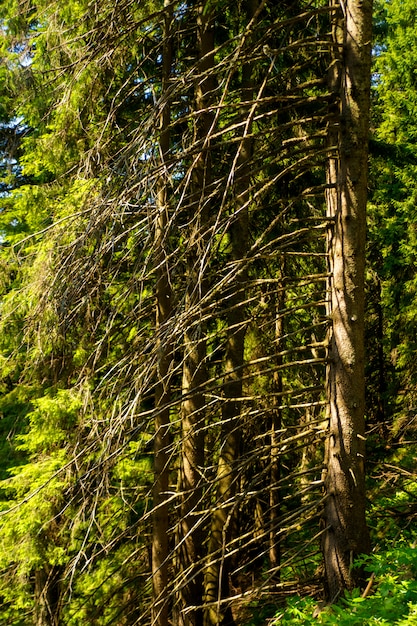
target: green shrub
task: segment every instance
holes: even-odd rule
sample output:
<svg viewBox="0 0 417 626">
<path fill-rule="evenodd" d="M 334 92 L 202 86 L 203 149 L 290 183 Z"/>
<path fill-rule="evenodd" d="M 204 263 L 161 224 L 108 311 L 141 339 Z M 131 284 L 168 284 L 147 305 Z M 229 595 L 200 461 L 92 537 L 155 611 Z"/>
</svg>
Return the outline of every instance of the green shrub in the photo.
<svg viewBox="0 0 417 626">
<path fill-rule="evenodd" d="M 283 625 L 294 626 L 306 626 L 310 624 L 336 624 L 340 626 L 371 626 L 383 624 L 394 626 L 417 626 L 417 551 L 414 547 L 406 545 L 363 559 L 362 564 L 370 574 L 375 573 L 375 580 L 373 590 L 365 599 L 357 589 L 348 594 L 335 605 L 324 607 L 320 612 L 316 601 L 311 598 L 303 598 L 296 597 L 288 601 L 286 609 L 277 614 L 273 624 L 277 626 Z"/>
</svg>

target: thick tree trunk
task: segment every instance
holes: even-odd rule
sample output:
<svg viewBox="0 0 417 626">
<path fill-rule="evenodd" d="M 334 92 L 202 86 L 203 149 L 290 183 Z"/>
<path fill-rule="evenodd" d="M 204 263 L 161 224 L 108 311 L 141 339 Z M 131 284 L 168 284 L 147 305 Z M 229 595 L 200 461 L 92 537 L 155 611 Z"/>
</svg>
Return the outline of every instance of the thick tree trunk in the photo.
<svg viewBox="0 0 417 626">
<path fill-rule="evenodd" d="M 169 372 L 172 360 L 172 347 L 167 326 L 172 313 L 172 294 L 166 259 L 167 255 L 168 201 L 166 170 L 165 165 L 169 150 L 170 136 L 169 126 L 170 118 L 170 108 L 168 100 L 163 106 L 160 121 L 160 147 L 161 173 L 158 185 L 156 202 L 158 213 L 155 232 L 156 269 L 156 332 L 158 368 L 155 396 L 154 478 L 153 499 L 152 570 L 153 589 L 152 622 L 153 626 L 168 626 L 169 621 L 168 568 L 169 547 L 168 543 L 169 513 L 167 498 L 169 484 L 170 434 L 170 389 Z M 172 51 L 170 34 L 172 17 L 172 6 L 168 0 L 163 0 L 166 9 L 164 31 L 162 93 L 167 91 L 172 62 Z"/>
<path fill-rule="evenodd" d="M 330 312 L 332 323 L 329 351 L 328 390 L 330 429 L 326 452 L 327 472 L 325 479 L 327 494 L 324 515 L 326 530 L 323 541 L 324 560 L 329 599 L 334 602 L 345 589 L 350 589 L 360 582 L 360 577 L 352 568 L 353 559 L 359 554 L 369 552 L 370 545 L 365 516 L 365 485 L 364 462 L 365 449 L 364 424 L 364 279 L 367 179 L 367 151 L 369 123 L 370 65 L 372 12 L 372 0 L 337 0 L 340 12 L 335 20 L 334 36 L 339 46 L 340 55 L 333 65 L 332 79 L 333 88 L 338 88 L 340 99 L 339 125 L 329 133 L 336 152 L 329 162 L 328 214 L 334 221 L 329 237 L 329 258 L 331 277 L 329 286 Z"/>
<path fill-rule="evenodd" d="M 201 626 L 203 622 L 203 532 L 201 517 L 203 488 L 205 400 L 204 387 L 207 377 L 205 362 L 206 358 L 205 323 L 200 321 L 201 315 L 200 303 L 206 292 L 205 259 L 209 214 L 209 205 L 207 201 L 211 179 L 211 168 L 209 140 L 213 116 L 209 107 L 214 82 L 211 70 L 213 66 L 214 34 L 213 22 L 207 4 L 203 3 L 197 10 L 197 39 L 199 59 L 195 90 L 195 109 L 197 114 L 194 139 L 200 150 L 192 166 L 190 214 L 191 231 L 189 236 L 187 257 L 186 327 L 184 334 L 184 357 L 182 391 L 183 397 L 181 416 L 182 420 L 181 521 L 181 535 L 180 566 L 184 580 L 182 587 L 179 623 L 184 626 Z"/>
</svg>

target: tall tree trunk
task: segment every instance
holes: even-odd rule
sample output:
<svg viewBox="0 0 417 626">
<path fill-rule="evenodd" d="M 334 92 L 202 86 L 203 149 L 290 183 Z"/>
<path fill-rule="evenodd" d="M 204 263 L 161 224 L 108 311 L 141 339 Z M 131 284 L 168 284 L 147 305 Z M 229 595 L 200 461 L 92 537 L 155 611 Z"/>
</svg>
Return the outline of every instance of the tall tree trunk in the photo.
<svg viewBox="0 0 417 626">
<path fill-rule="evenodd" d="M 225 626 L 234 623 L 230 607 L 224 608 L 219 603 L 229 596 L 230 561 L 227 557 L 227 545 L 233 536 L 236 524 L 235 513 L 232 508 L 237 478 L 236 469 L 241 447 L 241 425 L 240 421 L 244 354 L 245 324 L 245 312 L 244 308 L 246 275 L 246 271 L 241 271 L 234 285 L 233 295 L 227 299 L 230 309 L 227 315 L 227 321 L 229 336 L 227 340 L 224 383 L 223 387 L 224 401 L 222 412 L 221 447 L 217 473 L 217 506 L 213 514 L 209 550 L 212 562 L 208 569 L 206 577 L 206 602 L 210 605 L 207 614 L 207 623 L 213 625 L 221 624 Z M 230 231 L 233 258 L 237 260 L 242 258 L 242 252 L 248 239 L 248 219 L 246 209 L 234 224 Z"/>
<path fill-rule="evenodd" d="M 270 478 L 270 493 L 269 497 L 270 519 L 269 546 L 269 556 L 270 566 L 273 573 L 273 581 L 278 583 L 280 578 L 281 551 L 279 543 L 277 542 L 278 522 L 280 511 L 280 500 L 279 483 L 281 472 L 279 453 L 279 432 L 282 426 L 282 410 L 280 406 L 282 402 L 281 394 L 283 390 L 282 372 L 277 368 L 273 374 L 273 390 L 274 394 L 272 404 L 270 449 L 270 461 L 271 465 Z M 285 258 L 283 256 L 278 274 L 277 294 L 275 294 L 273 303 L 275 319 L 275 352 L 274 365 L 279 368 L 283 362 L 282 352 L 284 348 L 284 318 L 283 311 L 285 304 L 285 293 L 284 289 L 285 273 Z"/>
<path fill-rule="evenodd" d="M 154 478 L 153 495 L 152 573 L 153 585 L 152 624 L 156 626 L 168 626 L 169 621 L 168 588 L 168 563 L 169 547 L 168 543 L 169 513 L 167 498 L 169 479 L 170 410 L 169 405 L 171 396 L 170 389 L 169 372 L 172 360 L 172 347 L 167 326 L 172 313 L 172 297 L 167 258 L 167 231 L 169 223 L 168 210 L 168 197 L 166 169 L 170 140 L 170 100 L 163 101 L 168 88 L 172 62 L 171 26 L 172 20 L 172 6 L 169 0 L 164 0 L 164 24 L 162 62 L 162 110 L 160 118 L 160 163 L 161 173 L 158 183 L 156 204 L 158 213 L 155 232 L 156 269 L 156 332 L 158 368 L 155 396 Z"/>
<path fill-rule="evenodd" d="M 209 5 L 205 2 L 197 7 L 197 41 L 199 58 L 195 89 L 195 108 L 197 116 L 194 139 L 200 150 L 192 166 L 190 206 L 191 231 L 189 236 L 187 253 L 186 328 L 184 335 L 183 396 L 182 411 L 181 532 L 180 566 L 184 576 L 179 621 L 184 626 L 201 626 L 203 622 L 203 530 L 201 526 L 201 516 L 203 489 L 205 398 L 204 387 L 207 377 L 205 362 L 206 358 L 205 323 L 200 320 L 201 316 L 200 302 L 206 292 L 205 259 L 209 214 L 209 203 L 207 199 L 210 192 L 211 168 L 209 141 L 213 117 L 209 104 L 214 84 L 212 70 L 214 59 L 214 30 Z"/>
<path fill-rule="evenodd" d="M 227 626 L 234 623 L 231 607 L 221 603 L 230 596 L 229 584 L 231 572 L 231 559 L 227 557 L 228 545 L 237 533 L 237 522 L 236 513 L 233 509 L 233 497 L 236 492 L 237 482 L 237 467 L 241 446 L 241 422 L 242 394 L 244 367 L 244 349 L 246 330 L 245 304 L 246 296 L 247 270 L 240 265 L 248 251 L 249 239 L 249 218 L 248 205 L 250 198 L 251 161 L 254 141 L 250 138 L 254 108 L 249 111 L 242 111 L 247 117 L 243 136 L 240 142 L 233 167 L 235 180 L 234 193 L 236 211 L 229 230 L 231 253 L 231 259 L 236 265 L 237 274 L 228 289 L 226 321 L 228 332 L 224 367 L 225 371 L 223 389 L 224 402 L 222 410 L 221 446 L 217 471 L 217 507 L 213 513 L 209 549 L 211 563 L 206 572 L 206 624 Z M 251 102 L 254 90 L 251 63 L 246 63 L 242 68 L 242 101 Z M 254 16 L 258 5 L 257 0 L 247 0 L 245 7 L 248 21 Z"/>
<path fill-rule="evenodd" d="M 338 13 L 334 26 L 334 35 L 340 54 L 333 64 L 332 86 L 339 91 L 340 105 L 338 129 L 331 131 L 331 138 L 337 153 L 329 161 L 329 174 L 328 212 L 333 221 L 329 242 L 330 284 L 330 314 L 332 322 L 327 386 L 328 390 L 330 429 L 326 452 L 327 470 L 325 481 L 327 496 L 324 513 L 326 530 L 323 541 L 324 560 L 329 599 L 333 602 L 346 589 L 350 589 L 360 582 L 360 577 L 352 568 L 353 559 L 359 554 L 368 552 L 371 546 L 365 516 L 365 483 L 364 464 L 365 446 L 364 429 L 364 273 L 367 185 L 367 152 L 369 125 L 370 65 L 372 14 L 372 0 L 337 0 Z"/>
</svg>

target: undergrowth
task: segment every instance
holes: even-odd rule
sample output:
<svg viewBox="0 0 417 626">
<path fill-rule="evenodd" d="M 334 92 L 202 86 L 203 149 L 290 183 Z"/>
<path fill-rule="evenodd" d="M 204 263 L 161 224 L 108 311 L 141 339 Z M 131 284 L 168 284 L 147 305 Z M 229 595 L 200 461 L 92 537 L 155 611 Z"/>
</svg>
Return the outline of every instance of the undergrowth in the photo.
<svg viewBox="0 0 417 626">
<path fill-rule="evenodd" d="M 369 573 L 375 575 L 374 587 L 370 595 L 362 597 L 359 590 L 355 590 L 333 605 L 321 608 L 317 605 L 317 601 L 311 598 L 303 598 L 295 597 L 289 600 L 287 607 L 272 620 L 272 624 L 280 625 L 303 626 L 310 624 L 336 624 L 340 626 L 371 626 L 383 624 L 394 626 L 417 626 L 417 550 L 412 546 L 403 546 L 368 557 L 361 562 Z"/>
<path fill-rule="evenodd" d="M 273 618 L 268 619 L 263 623 L 272 626 L 306 626 L 310 625 L 365 626 L 387 625 L 392 626 L 417 626 L 417 547 L 415 525 L 417 509 L 417 483 L 415 471 L 416 456 L 414 447 L 403 446 L 390 457 L 390 463 L 383 462 L 376 466 L 376 474 L 370 477 L 369 492 L 370 499 L 369 522 L 373 542 L 376 547 L 374 553 L 356 561 L 374 580 L 370 591 L 365 598 L 359 589 L 347 594 L 336 603 L 330 606 L 321 606 L 317 598 L 296 596 L 288 600 L 285 608 L 277 609 Z"/>
</svg>

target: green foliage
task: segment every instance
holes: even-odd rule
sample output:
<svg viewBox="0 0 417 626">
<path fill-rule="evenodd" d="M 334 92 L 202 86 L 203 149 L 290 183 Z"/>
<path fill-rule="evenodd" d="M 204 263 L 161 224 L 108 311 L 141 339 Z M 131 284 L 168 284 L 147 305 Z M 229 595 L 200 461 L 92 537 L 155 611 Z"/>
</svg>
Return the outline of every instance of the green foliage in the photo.
<svg viewBox="0 0 417 626">
<path fill-rule="evenodd" d="M 370 267 L 368 300 L 369 320 L 369 412 L 375 414 L 375 405 L 380 404 L 379 420 L 395 418 L 395 436 L 403 435 L 412 424 L 416 399 L 415 393 L 417 378 L 414 355 L 417 348 L 417 286 L 415 269 L 417 260 L 415 177 L 417 173 L 416 162 L 416 101 L 417 17 L 414 2 L 407 0 L 394 0 L 390 2 L 378 2 L 376 8 L 376 28 L 375 81 L 373 87 L 374 138 L 382 149 L 375 152 L 371 161 L 371 193 L 368 213 L 369 217 L 368 258 Z M 380 350 L 378 358 L 374 352 Z"/>
<path fill-rule="evenodd" d="M 276 613 L 276 608 L 273 604 L 269 604 L 261 601 L 250 602 L 248 609 L 252 614 L 250 621 L 245 621 L 245 626 L 262 626 L 266 623 L 269 623 Z"/>
<path fill-rule="evenodd" d="M 401 626 L 417 624 L 417 555 L 413 545 L 406 545 L 379 553 L 358 562 L 358 565 L 365 565 L 368 572 L 375 575 L 375 581 L 370 595 L 364 598 L 357 589 L 332 606 L 324 607 L 311 598 L 294 598 L 289 601 L 287 608 L 278 614 L 274 624 L 290 625 L 325 624 L 340 624 L 340 626 L 376 626 L 380 624 L 395 626 Z"/>
<path fill-rule="evenodd" d="M 59 571 L 62 621 L 66 626 L 146 623 L 151 591 L 149 545 L 153 458 L 152 418 L 157 367 L 154 296 L 159 253 L 151 248 L 158 213 L 154 206 L 161 175 L 158 140 L 160 124 L 161 62 L 162 2 L 91 2 L 87 0 L 4 2 L 8 28 L 2 27 L 0 78 L 0 135 L 16 119 L 14 164 L 6 139 L 0 143 L 8 155 L 1 168 L 0 249 L 0 571 L 0 622 L 27 625 L 39 602 L 33 583 L 38 574 Z M 317 13 L 297 27 L 297 12 L 311 10 L 310 2 L 269 3 L 252 32 L 241 37 L 247 7 L 206 1 L 204 15 L 216 9 L 216 79 L 212 95 L 218 120 L 210 145 L 213 173 L 206 195 L 212 221 L 203 225 L 214 237 L 199 259 L 203 280 L 228 290 L 227 273 L 237 271 L 231 260 L 230 227 L 248 192 L 251 249 L 242 251 L 248 258 L 249 287 L 244 286 L 246 335 L 242 410 L 242 468 L 236 478 L 243 535 L 232 547 L 245 553 L 247 540 L 261 564 L 255 575 L 263 576 L 269 548 L 271 415 L 279 415 L 279 537 L 289 556 L 282 569 L 281 581 L 314 576 L 319 560 L 315 537 L 318 512 L 294 513 L 316 495 L 322 468 L 322 382 L 326 357 L 324 279 L 315 282 L 310 276 L 327 273 L 321 236 L 315 228 L 303 228 L 307 208 L 312 221 L 323 216 L 323 196 L 313 191 L 324 184 L 323 162 L 312 157 L 325 144 L 322 126 L 328 119 L 327 95 L 319 106 L 313 99 L 322 89 L 313 81 L 329 63 L 325 53 L 312 65 L 311 48 L 321 28 Z M 389 19 L 389 35 L 379 51 L 375 84 L 376 142 L 380 150 L 372 161 L 373 191 L 370 208 L 369 258 L 380 281 L 384 323 L 383 344 L 391 414 L 397 415 L 397 435 L 402 417 L 414 415 L 417 288 L 415 272 L 417 244 L 416 177 L 415 13 L 410 2 L 391 1 L 377 10 L 381 41 Z M 169 87 L 172 92 L 169 200 L 167 211 L 176 225 L 167 234 L 176 323 L 164 329 L 163 342 L 172 332 L 175 352 L 168 386 L 172 385 L 172 471 L 169 498 L 173 502 L 170 541 L 177 540 L 180 493 L 173 496 L 181 461 L 180 443 L 182 340 L 187 324 L 184 268 L 190 251 L 189 223 L 197 230 L 199 247 L 204 245 L 190 192 L 199 145 L 194 145 L 194 91 L 198 82 L 194 3 L 177 5 L 172 37 L 177 53 Z M 416 564 L 411 547 L 411 528 L 394 551 L 388 549 L 404 518 L 408 521 L 417 490 L 411 477 L 381 494 L 371 492 L 371 529 L 383 549 L 365 565 L 376 574 L 375 592 L 364 600 L 355 592 L 313 619 L 314 600 L 291 599 L 277 624 L 417 624 Z M 223 444 L 220 440 L 228 305 L 216 291 L 196 313 L 207 343 L 209 385 L 203 392 L 209 405 L 205 425 L 207 465 L 199 469 L 207 491 L 197 509 L 205 507 L 205 529 L 215 497 L 215 466 Z M 239 199 L 239 167 L 229 170 L 243 131 L 255 137 L 248 188 Z M 260 102 L 252 106 L 249 93 L 242 94 L 243 76 L 252 57 Z M 275 613 L 275 606 L 260 602 L 251 605 L 252 626 L 261 625 Z M 261 50 L 266 43 L 288 49 L 273 61 Z M 312 423 L 310 437 L 284 443 Z M 400 452 L 390 461 L 411 470 L 410 462 Z M 285 315 L 284 338 L 276 336 L 275 322 Z M 263 532 L 253 539 L 254 509 Z M 317 356 L 323 363 L 300 367 L 303 358 L 313 361 Z M 276 360 L 277 344 L 285 353 Z M 180 550 L 171 564 L 175 571 Z"/>
</svg>

